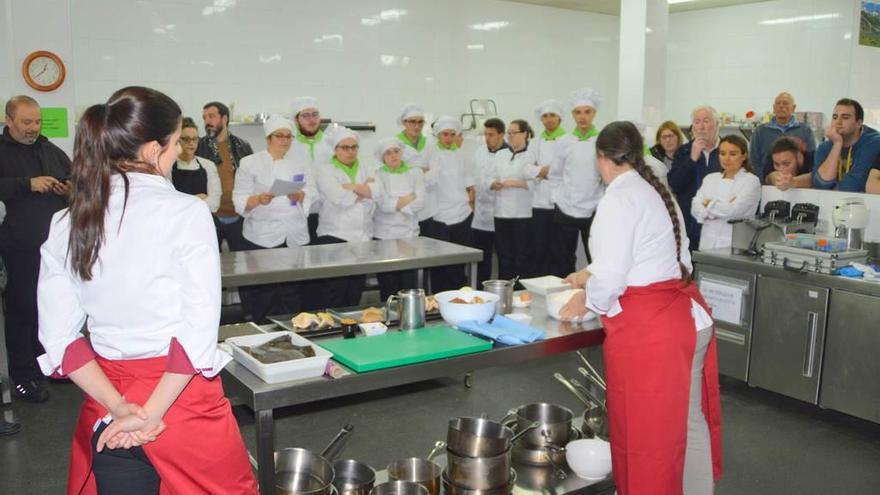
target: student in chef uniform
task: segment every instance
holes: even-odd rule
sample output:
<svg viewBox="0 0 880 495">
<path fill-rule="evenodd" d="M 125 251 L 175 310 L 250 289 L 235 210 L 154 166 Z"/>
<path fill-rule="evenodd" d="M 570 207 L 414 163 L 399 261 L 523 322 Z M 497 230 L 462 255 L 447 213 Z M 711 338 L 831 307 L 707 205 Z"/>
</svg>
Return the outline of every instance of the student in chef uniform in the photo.
<svg viewBox="0 0 880 495">
<path fill-rule="evenodd" d="M 302 96 L 294 99 L 292 107 L 293 118 L 296 130 L 295 137 L 290 150 L 291 157 L 309 165 L 312 177 L 316 176 L 316 166 L 328 164 L 333 153 L 324 140 L 324 133 L 320 126 L 321 118 L 317 100 L 313 97 L 307 96 Z M 318 214 L 320 207 L 320 198 L 311 202 L 308 219 L 308 227 L 310 242 L 314 241 L 317 236 Z"/>
<path fill-rule="evenodd" d="M 510 152 L 510 147 L 505 140 L 505 123 L 499 118 L 490 118 L 484 122 L 484 143 L 478 147 L 474 154 L 473 160 L 476 186 L 475 191 L 474 212 L 471 226 L 474 243 L 474 247 L 481 250 L 483 254 L 483 259 L 478 265 L 477 285 L 482 288 L 482 282 L 492 278 L 493 255 L 496 251 L 496 240 L 494 222 L 494 205 L 496 193 L 489 188 L 491 181 L 494 177 L 494 167 L 493 160 L 498 154 L 504 155 Z"/>
<path fill-rule="evenodd" d="M 535 162 L 535 156 L 529 145 L 534 133 L 527 121 L 520 119 L 510 121 L 507 134 L 510 149 L 497 151 L 491 163 L 492 171 L 483 177 L 484 187 L 494 192 L 494 218 L 497 250 L 498 254 L 498 279 L 509 280 L 518 275 L 522 276 L 529 270 L 534 260 L 531 249 L 533 244 L 529 230 L 532 211 L 532 190 L 534 181 L 527 175 L 526 168 Z"/>
<path fill-rule="evenodd" d="M 472 212 L 470 202 L 475 183 L 473 168 L 455 143 L 456 135 L 461 132 L 461 125 L 458 119 L 450 116 L 441 116 L 434 124 L 433 131 L 437 140 L 436 147 L 430 154 L 426 179 L 426 190 L 433 187 L 436 210 L 434 217 L 434 238 L 465 246 L 473 245 L 470 227 Z M 467 283 L 463 264 L 431 269 L 431 288 L 434 293 L 460 288 Z M 426 203 L 431 200 L 430 192 Z"/>
<path fill-rule="evenodd" d="M 699 250 L 731 247 L 733 226 L 727 222 L 733 219 L 740 219 L 754 216 L 757 211 L 761 197 L 761 184 L 757 176 L 753 174 L 748 159 L 748 145 L 744 138 L 737 135 L 731 135 L 721 138 L 719 146 L 719 158 L 722 171 L 707 175 L 695 196 L 691 206 L 691 214 L 702 225 Z"/>
<path fill-rule="evenodd" d="M 552 245 L 556 237 L 554 233 L 555 225 L 553 220 L 556 191 L 560 189 L 562 179 L 559 166 L 561 138 L 567 134 L 561 123 L 563 112 L 562 105 L 558 100 L 551 99 L 543 102 L 535 109 L 535 116 L 542 122 L 544 129 L 531 145 L 537 161 L 527 169 L 527 173 L 535 182 L 533 189 L 531 231 L 534 250 L 534 256 L 532 264 L 534 268 L 532 275 L 539 276 L 553 274 L 563 277 L 567 274 L 564 264 L 555 259 Z"/>
<path fill-rule="evenodd" d="M 423 107 L 415 103 L 410 102 L 403 106 L 397 120 L 398 125 L 404 129 L 395 136 L 404 146 L 403 150 L 404 154 L 403 159 L 412 167 L 418 167 L 425 173 L 429 172 L 428 161 L 431 154 L 433 145 L 429 143 L 429 138 L 423 135 L 426 113 Z M 430 237 L 434 235 L 434 225 L 433 217 L 437 210 L 435 195 L 433 186 L 426 184 L 426 193 L 425 204 L 419 214 L 420 235 Z"/>
<path fill-rule="evenodd" d="M 593 260 L 586 270 L 569 275 L 568 282 L 586 291 L 577 293 L 560 313 L 565 319 L 581 316 L 588 310 L 600 314 L 606 335 L 603 347 L 606 374 L 613 475 L 619 495 L 660 494 L 704 495 L 713 493 L 713 482 L 721 476 L 721 434 L 716 342 L 707 306 L 691 278 L 691 263 L 683 216 L 669 190 L 662 185 L 645 164 L 642 137 L 631 122 L 613 122 L 601 131 L 596 142 L 598 168 L 607 188 L 594 217 L 589 241 Z"/>
<path fill-rule="evenodd" d="M 317 180 L 318 190 L 322 200 L 319 214 L 318 237 L 315 243 L 319 245 L 372 240 L 374 236 L 374 229 L 372 217 L 375 207 L 375 199 L 381 192 L 381 184 L 373 178 L 370 170 L 358 160 L 359 135 L 346 127 L 340 127 L 324 138 L 335 153 L 329 163 L 318 168 Z M 324 305 L 328 307 L 350 306 L 359 304 L 365 281 L 364 275 L 328 279 L 322 282 Z"/>
<path fill-rule="evenodd" d="M 392 137 L 381 140 L 375 150 L 375 159 L 380 165 L 374 175 L 380 186 L 381 193 L 375 196 L 376 209 L 374 213 L 374 236 L 378 239 L 405 239 L 419 236 L 418 214 L 424 205 L 425 188 L 423 172 L 403 161 L 403 146 L 398 139 Z M 377 273 L 380 290 L 380 296 L 383 301 L 400 290 L 417 287 L 417 273 L 413 270 Z"/>
<path fill-rule="evenodd" d="M 70 207 L 54 215 L 48 240 L 43 246 L 38 294 L 41 343 L 47 352 L 38 359 L 44 374 L 68 377 L 86 393 L 75 428 L 67 494 L 111 494 L 160 493 L 186 493 L 257 494 L 256 484 L 241 435 L 217 375 L 232 357 L 216 347 L 221 297 L 219 253 L 213 219 L 204 201 L 175 190 L 169 180 L 178 151 L 181 117 L 179 106 L 164 94 L 147 88 L 131 87 L 116 91 L 106 103 L 88 107 L 76 128 Z M 89 338 L 81 333 L 87 322 Z"/>
<path fill-rule="evenodd" d="M 172 182 L 177 190 L 189 194 L 195 195 L 205 201 L 212 213 L 216 212 L 219 207 L 222 193 L 222 189 L 217 167 L 212 161 L 202 157 L 195 156 L 195 152 L 199 139 L 197 126 L 191 118 L 186 117 L 182 121 L 181 137 L 180 139 L 181 151 L 172 169 Z"/>
<path fill-rule="evenodd" d="M 289 152 L 293 138 L 293 126 L 289 120 L 278 115 L 271 115 L 263 125 L 267 149 L 242 158 L 232 194 L 236 211 L 243 219 L 243 241 L 242 250 L 249 250 L 303 246 L 309 244 L 307 220 L 310 205 L 317 197 L 317 189 L 308 164 Z M 239 288 L 244 312 L 256 323 L 263 323 L 267 315 L 295 313 L 304 309 L 302 283 L 279 283 Z M 285 195 L 275 195 L 270 191 L 276 180 L 306 184 L 299 191 Z"/>
<path fill-rule="evenodd" d="M 595 140 L 598 133 L 593 121 L 601 103 L 601 96 L 592 88 L 582 88 L 572 92 L 569 105 L 576 126 L 573 132 L 560 139 L 560 171 L 561 179 L 557 193 L 554 214 L 555 229 L 554 258 L 566 274 L 575 271 L 578 236 L 583 242 L 587 262 L 591 261 L 588 242 L 593 213 L 603 193 L 603 186 L 595 162 Z"/>
</svg>

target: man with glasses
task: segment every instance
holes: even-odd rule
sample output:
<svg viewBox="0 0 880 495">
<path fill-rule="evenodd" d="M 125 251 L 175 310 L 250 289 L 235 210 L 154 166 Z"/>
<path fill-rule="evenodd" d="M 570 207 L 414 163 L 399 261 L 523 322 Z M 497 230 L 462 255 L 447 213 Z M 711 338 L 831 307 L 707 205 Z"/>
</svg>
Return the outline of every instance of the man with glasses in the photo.
<svg viewBox="0 0 880 495">
<path fill-rule="evenodd" d="M 403 107 L 397 120 L 398 125 L 403 126 L 403 130 L 395 136 L 404 146 L 404 161 L 411 166 L 421 168 L 425 173 L 429 173 L 429 163 L 432 147 L 427 145 L 428 138 L 422 134 L 425 122 L 426 111 L 421 106 L 415 103 L 407 103 Z M 420 235 L 428 237 L 437 237 L 436 223 L 433 218 L 437 211 L 436 193 L 434 186 L 426 183 L 425 206 L 419 213 L 419 219 Z"/>
<path fill-rule="evenodd" d="M 864 110 L 860 103 L 847 97 L 836 102 L 832 117 L 832 123 L 824 133 L 828 139 L 817 148 L 815 155 L 815 167 L 812 181 L 813 187 L 820 189 L 830 189 L 849 192 L 865 192 L 868 179 L 876 158 L 880 152 L 880 133 L 864 124 Z"/>
<path fill-rule="evenodd" d="M 237 250 L 241 244 L 242 236 L 242 218 L 236 214 L 234 205 L 232 201 L 232 192 L 234 185 L 235 174 L 243 157 L 253 154 L 251 146 L 246 140 L 232 134 L 228 128 L 230 115 L 228 107 L 223 103 L 215 101 L 206 104 L 203 108 L 203 117 L 206 134 L 200 141 L 195 155 L 204 157 L 217 164 L 218 174 L 220 178 L 222 192 L 219 206 L 214 216 L 217 229 L 218 241 L 221 245 L 225 238 L 231 250 Z"/>
<path fill-rule="evenodd" d="M 296 127 L 296 135 L 290 151 L 293 158 L 308 164 L 312 171 L 312 177 L 317 177 L 316 167 L 323 166 L 330 162 L 333 153 L 324 140 L 324 133 L 321 127 L 321 116 L 316 98 L 308 96 L 302 96 L 295 99 L 292 106 L 293 119 Z M 317 238 L 318 214 L 320 207 L 320 200 L 315 200 L 311 204 L 308 220 L 308 227 L 311 243 Z"/>
</svg>

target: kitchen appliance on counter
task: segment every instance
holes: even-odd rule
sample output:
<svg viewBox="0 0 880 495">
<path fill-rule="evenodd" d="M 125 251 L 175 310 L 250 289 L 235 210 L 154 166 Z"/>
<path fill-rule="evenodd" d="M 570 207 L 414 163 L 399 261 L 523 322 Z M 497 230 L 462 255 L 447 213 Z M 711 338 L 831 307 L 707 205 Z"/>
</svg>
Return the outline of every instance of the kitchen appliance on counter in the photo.
<svg viewBox="0 0 880 495">
<path fill-rule="evenodd" d="M 819 208 L 816 204 L 804 203 L 795 204 L 793 208 L 788 201 L 780 200 L 766 203 L 762 214 L 756 218 L 732 220 L 729 222 L 733 224 L 732 243 L 732 251 L 737 254 L 745 254 L 753 256 L 759 255 L 765 244 L 769 242 L 782 242 L 787 234 L 811 234 L 815 233 L 818 220 Z"/>
<path fill-rule="evenodd" d="M 835 228 L 835 237 L 841 239 L 845 239 L 847 247 L 853 249 L 862 249 L 863 237 L 864 229 L 868 226 L 869 212 L 865 204 L 864 199 L 856 197 L 847 197 L 839 200 L 832 212 L 832 222 Z"/>
</svg>

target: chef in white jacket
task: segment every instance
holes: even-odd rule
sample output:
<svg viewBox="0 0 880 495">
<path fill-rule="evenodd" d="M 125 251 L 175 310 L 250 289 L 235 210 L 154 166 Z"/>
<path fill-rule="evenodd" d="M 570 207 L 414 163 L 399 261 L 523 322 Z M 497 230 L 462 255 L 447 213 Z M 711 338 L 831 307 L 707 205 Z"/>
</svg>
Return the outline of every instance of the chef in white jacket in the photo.
<svg viewBox="0 0 880 495">
<path fill-rule="evenodd" d="M 427 114 L 424 108 L 417 103 L 409 102 L 402 107 L 396 123 L 403 128 L 395 137 L 404 145 L 403 152 L 403 158 L 410 166 L 421 168 L 424 174 L 428 172 L 428 161 L 434 147 L 431 139 L 423 134 Z M 420 235 L 434 238 L 434 222 L 433 217 L 437 209 L 435 195 L 433 186 L 426 184 L 426 192 L 425 205 L 419 213 Z"/>
<path fill-rule="evenodd" d="M 475 180 L 472 165 L 455 143 L 456 136 L 462 131 L 458 118 L 443 115 L 434 123 L 433 132 L 437 140 L 435 148 L 429 155 L 428 170 L 426 177 L 426 188 L 433 188 L 436 205 L 436 212 L 434 216 L 434 238 L 466 246 L 472 245 L 470 225 L 472 210 L 470 204 L 474 190 Z M 431 288 L 434 293 L 459 288 L 466 284 L 464 264 L 431 269 Z M 430 191 L 427 202 L 432 200 Z"/>
<path fill-rule="evenodd" d="M 243 219 L 243 243 L 241 248 L 246 250 L 309 245 L 307 221 L 310 204 L 318 197 L 317 188 L 309 166 L 305 162 L 298 160 L 289 153 L 294 134 L 291 120 L 273 114 L 263 125 L 267 145 L 267 149 L 241 159 L 232 194 L 236 211 Z M 287 283 L 245 287 L 239 289 L 244 311 L 256 322 L 262 322 L 267 315 L 294 313 L 303 309 L 302 291 L 298 283 Z M 285 194 L 276 195 L 271 190 L 276 181 L 303 185 L 298 191 Z"/>
<path fill-rule="evenodd" d="M 510 146 L 505 140 L 505 123 L 499 118 L 489 118 L 484 123 L 484 143 L 478 147 L 473 156 L 475 178 L 476 182 L 473 219 L 471 224 L 474 246 L 482 251 L 484 259 L 478 264 L 477 283 L 481 288 L 482 282 L 492 278 L 493 256 L 496 250 L 496 240 L 494 222 L 494 205 L 496 192 L 488 188 L 494 176 L 494 166 L 493 161 L 497 155 L 510 153 Z"/>
<path fill-rule="evenodd" d="M 292 107 L 292 114 L 296 130 L 294 141 L 289 152 L 291 156 L 309 165 L 313 177 L 317 176 L 315 168 L 328 163 L 333 153 L 324 140 L 324 133 L 320 126 L 321 118 L 317 100 L 310 96 L 301 96 L 294 99 Z M 317 236 L 318 213 L 320 206 L 320 199 L 311 202 L 308 221 L 310 240 L 314 241 Z"/>
<path fill-rule="evenodd" d="M 328 164 L 319 167 L 317 178 L 318 191 L 322 199 L 319 215 L 316 244 L 320 245 L 373 240 L 374 235 L 373 216 L 375 206 L 375 199 L 381 192 L 381 184 L 375 180 L 367 166 L 358 160 L 359 138 L 357 133 L 345 127 L 339 127 L 324 138 L 333 151 L 333 155 Z M 322 284 L 325 305 L 329 307 L 349 306 L 359 304 L 365 280 L 363 275 L 325 280 Z"/>
<path fill-rule="evenodd" d="M 375 150 L 374 156 L 379 165 L 374 174 L 376 182 L 380 184 L 380 191 L 374 198 L 376 205 L 374 216 L 374 237 L 381 240 L 413 238 L 419 236 L 418 213 L 423 208 L 425 195 L 424 174 L 420 169 L 412 167 L 403 160 L 403 146 L 398 139 L 392 137 L 381 140 Z M 380 296 L 382 300 L 402 289 L 417 287 L 417 274 L 415 270 L 377 273 L 380 290 Z"/>
<path fill-rule="evenodd" d="M 599 132 L 592 123 L 601 103 L 601 97 L 598 92 L 590 88 L 582 88 L 572 92 L 569 105 L 576 126 L 573 132 L 561 138 L 560 151 L 560 172 L 561 180 L 556 193 L 556 203 L 554 213 L 555 230 L 554 255 L 555 263 L 560 267 L 557 271 L 569 273 L 575 271 L 577 246 L 579 236 L 583 244 L 587 261 L 591 260 L 588 242 L 593 215 L 604 191 L 600 175 L 596 166 L 595 142 Z"/>
<path fill-rule="evenodd" d="M 553 274 L 563 277 L 568 274 L 562 272 L 560 264 L 554 262 L 552 247 L 555 238 L 553 217 L 555 200 L 554 194 L 562 181 L 559 168 L 561 138 L 567 134 L 561 123 L 563 116 L 563 105 L 555 99 L 549 99 L 541 103 L 535 110 L 535 116 L 542 122 L 544 129 L 534 140 L 531 145 L 536 157 L 536 162 L 527 169 L 528 175 L 535 181 L 533 190 L 531 232 L 534 243 L 533 275 L 539 276 Z"/>
<path fill-rule="evenodd" d="M 753 174 L 748 159 L 748 145 L 742 137 L 735 135 L 722 137 L 719 144 L 719 158 L 722 171 L 710 174 L 706 176 L 691 205 L 691 213 L 696 220 L 703 225 L 700 238 L 699 250 L 731 247 L 733 226 L 727 220 L 753 217 L 757 211 L 761 197 L 761 184 L 757 176 Z"/>
<path fill-rule="evenodd" d="M 219 207 L 222 193 L 222 187 L 216 164 L 211 160 L 194 155 L 199 141 L 198 129 L 194 121 L 188 117 L 182 119 L 180 145 L 181 151 L 172 169 L 172 182 L 177 190 L 189 194 L 195 195 L 206 202 L 211 212 L 215 213 Z"/>
</svg>

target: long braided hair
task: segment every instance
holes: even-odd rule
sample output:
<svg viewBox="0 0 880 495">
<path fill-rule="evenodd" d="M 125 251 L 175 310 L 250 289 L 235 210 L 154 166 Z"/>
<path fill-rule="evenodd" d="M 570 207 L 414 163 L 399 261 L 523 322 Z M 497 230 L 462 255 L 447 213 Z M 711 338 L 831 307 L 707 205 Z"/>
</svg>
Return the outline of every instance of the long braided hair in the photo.
<svg viewBox="0 0 880 495">
<path fill-rule="evenodd" d="M 676 243 L 676 256 L 681 272 L 681 280 L 688 283 L 691 279 L 691 274 L 681 261 L 682 241 L 682 226 L 677 211 L 677 206 L 669 190 L 657 177 L 645 162 L 642 136 L 634 124 L 628 121 L 616 121 L 605 126 L 597 137 L 596 146 L 597 154 L 610 160 L 617 166 L 628 164 L 645 180 L 650 184 L 662 199 L 671 220 Z"/>
</svg>

